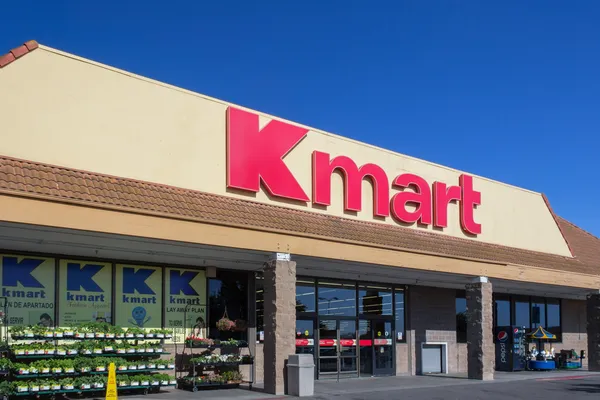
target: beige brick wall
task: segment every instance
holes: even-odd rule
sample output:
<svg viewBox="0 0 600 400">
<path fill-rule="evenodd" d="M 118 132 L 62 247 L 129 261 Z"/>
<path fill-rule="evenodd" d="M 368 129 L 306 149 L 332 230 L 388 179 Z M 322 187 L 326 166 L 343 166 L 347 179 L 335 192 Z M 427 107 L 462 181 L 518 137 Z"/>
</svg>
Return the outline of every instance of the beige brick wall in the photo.
<svg viewBox="0 0 600 400">
<path fill-rule="evenodd" d="M 587 345 L 586 306 L 586 301 L 570 300 L 562 299 L 562 334 L 563 338 L 561 343 L 557 343 L 554 345 L 556 352 L 562 349 L 566 350 L 575 349 L 578 353 L 582 350 L 586 350 L 587 355 L 588 353 Z M 587 369 L 587 358 L 583 360 L 583 366 Z"/>
<path fill-rule="evenodd" d="M 262 343 L 257 343 L 255 353 L 256 351 L 255 358 L 255 383 L 262 383 L 264 380 L 264 353 L 263 349 L 264 347 Z"/>
<path fill-rule="evenodd" d="M 456 342 L 456 310 L 455 305 L 456 291 L 452 289 L 446 289 L 429 287 L 415 286 L 409 289 L 409 304 L 410 310 L 409 314 L 411 333 L 414 337 L 412 344 L 413 356 L 413 373 L 421 374 L 420 361 L 420 351 L 422 343 L 433 342 L 440 342 L 447 343 L 448 359 L 448 373 L 455 373 L 466 370 L 466 346 L 462 357 L 459 348 L 465 346 Z M 459 366 L 459 359 L 462 364 Z"/>
<path fill-rule="evenodd" d="M 406 375 L 410 374 L 409 367 L 409 345 L 406 343 L 397 343 L 396 346 L 396 375 Z"/>
</svg>

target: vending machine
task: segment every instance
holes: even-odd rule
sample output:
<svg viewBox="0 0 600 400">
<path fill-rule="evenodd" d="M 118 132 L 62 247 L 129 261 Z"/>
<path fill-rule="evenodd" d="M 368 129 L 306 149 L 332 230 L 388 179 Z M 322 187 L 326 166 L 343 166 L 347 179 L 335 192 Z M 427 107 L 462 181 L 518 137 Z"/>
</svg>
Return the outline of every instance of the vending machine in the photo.
<svg viewBox="0 0 600 400">
<path fill-rule="evenodd" d="M 526 359 L 525 327 L 516 326 L 502 326 L 496 328 L 495 340 L 496 358 L 496 370 L 501 371 L 521 371 L 525 369 Z"/>
</svg>

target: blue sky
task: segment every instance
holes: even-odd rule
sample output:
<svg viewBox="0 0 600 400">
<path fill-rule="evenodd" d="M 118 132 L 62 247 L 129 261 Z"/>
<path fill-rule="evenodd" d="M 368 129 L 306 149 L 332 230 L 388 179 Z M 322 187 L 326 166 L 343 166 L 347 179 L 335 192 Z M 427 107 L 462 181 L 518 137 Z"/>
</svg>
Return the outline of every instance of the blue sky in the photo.
<svg viewBox="0 0 600 400">
<path fill-rule="evenodd" d="M 169 1 L 155 7 L 151 1 L 58 1 L 52 2 L 5 0 L 0 5 L 0 53 L 31 39 L 59 49 L 169 83 L 358 140 L 546 194 L 557 213 L 600 237 L 600 215 L 596 207 L 600 189 L 597 182 L 600 135 L 600 2 L 518 1 L 357 1 L 349 0 Z"/>
</svg>

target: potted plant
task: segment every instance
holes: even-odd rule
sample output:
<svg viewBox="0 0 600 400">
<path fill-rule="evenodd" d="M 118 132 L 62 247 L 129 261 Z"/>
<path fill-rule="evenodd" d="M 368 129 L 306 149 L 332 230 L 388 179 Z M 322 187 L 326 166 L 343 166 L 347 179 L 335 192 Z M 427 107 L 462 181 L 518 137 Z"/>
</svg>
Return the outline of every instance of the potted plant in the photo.
<svg viewBox="0 0 600 400">
<path fill-rule="evenodd" d="M 97 377 L 94 382 L 93 385 L 94 388 L 98 388 L 99 389 L 104 388 L 105 382 L 104 383 L 104 378 L 100 377 Z"/>
<path fill-rule="evenodd" d="M 234 329 L 235 327 L 235 322 L 234 322 L 227 317 L 225 315 L 224 317 L 217 321 L 216 326 L 219 331 L 230 331 Z"/>
<path fill-rule="evenodd" d="M 64 378 L 59 381 L 61 385 L 63 390 L 73 390 L 74 388 L 74 379 L 70 378 Z"/>
<path fill-rule="evenodd" d="M 158 360 L 156 361 L 157 369 L 162 370 L 166 369 L 167 365 L 167 361 L 165 360 Z"/>
<path fill-rule="evenodd" d="M 169 380 L 169 384 L 172 385 L 176 385 L 177 382 L 174 376 L 170 376 Z"/>
<path fill-rule="evenodd" d="M 26 326 L 19 325 L 17 326 L 13 326 L 9 328 L 9 331 L 11 335 L 12 339 L 18 340 L 25 337 Z"/>
<path fill-rule="evenodd" d="M 148 360 L 147 365 L 146 363 L 146 368 L 149 369 L 156 369 L 156 362 L 153 360 Z"/>
<path fill-rule="evenodd" d="M 55 328 L 53 334 L 54 337 L 57 338 L 63 338 L 64 336 L 64 329 L 60 328 Z"/>
<path fill-rule="evenodd" d="M 17 392 L 21 393 L 28 392 L 29 392 L 29 386 L 27 382 L 17 382 Z"/>
<path fill-rule="evenodd" d="M 119 365 L 117 366 L 117 370 L 122 371 L 126 371 L 128 368 L 128 362 L 124 361 L 119 362 Z"/>
<path fill-rule="evenodd" d="M 109 341 L 105 341 L 102 345 L 103 347 L 103 351 L 106 352 L 113 352 L 114 350 L 113 344 Z"/>
<path fill-rule="evenodd" d="M 119 387 L 123 387 L 131 385 L 130 384 L 130 379 L 125 376 L 118 376 L 117 379 L 117 384 Z"/>
<path fill-rule="evenodd" d="M 111 330 L 114 335 L 115 338 L 123 338 L 125 337 L 125 333 L 123 328 L 119 326 L 113 326 Z"/>
<path fill-rule="evenodd" d="M 128 369 L 131 370 L 137 370 L 138 368 L 137 364 L 134 362 L 130 362 L 128 365 Z"/>
<path fill-rule="evenodd" d="M 63 356 L 67 354 L 67 351 L 65 346 L 57 346 L 56 349 L 56 354 L 60 356 Z"/>
<path fill-rule="evenodd" d="M 31 364 L 30 367 L 34 365 L 35 363 L 35 368 L 37 368 L 40 374 L 50 374 L 51 372 L 52 361 L 39 361 Z"/>
<path fill-rule="evenodd" d="M 53 391 L 61 390 L 61 385 L 60 381 L 55 380 L 51 380 L 53 381 L 50 381 L 50 386 Z"/>
<path fill-rule="evenodd" d="M 91 355 L 94 349 L 96 343 L 88 341 L 82 341 L 80 345 L 80 352 L 85 355 Z"/>
<path fill-rule="evenodd" d="M 70 345 L 66 345 L 64 346 L 66 349 L 68 355 L 77 355 L 78 353 L 77 344 L 74 344 Z"/>
<path fill-rule="evenodd" d="M 174 359 L 171 359 L 167 361 L 167 365 L 168 369 L 175 369 L 175 366 Z"/>
<path fill-rule="evenodd" d="M 73 327 L 69 327 L 64 329 L 63 334 L 64 337 L 74 337 L 75 335 L 75 328 Z"/>
<path fill-rule="evenodd" d="M 40 391 L 50 391 L 51 385 L 50 381 L 46 379 L 44 380 L 39 381 Z"/>
<path fill-rule="evenodd" d="M 141 375 L 139 378 L 140 384 L 142 386 L 149 386 L 149 382 L 150 382 L 149 376 L 145 375 Z"/>
<path fill-rule="evenodd" d="M 0 358 L 0 371 L 3 372 L 7 372 L 12 369 L 13 366 L 11 360 L 7 358 Z"/>
<path fill-rule="evenodd" d="M 16 385 L 12 382 L 6 381 L 2 381 L 4 382 L 0 382 L 0 396 L 1 396 L 7 399 L 14 395 L 16 391 Z"/>
<path fill-rule="evenodd" d="M 40 389 L 39 384 L 37 381 L 33 381 L 29 382 L 29 391 L 32 392 L 39 392 Z"/>
<path fill-rule="evenodd" d="M 156 374 L 152 376 L 159 381 L 161 386 L 168 386 L 169 384 L 169 376 L 166 374 Z"/>
<path fill-rule="evenodd" d="M 130 386 L 135 387 L 135 386 L 139 386 L 140 383 L 139 378 L 138 376 L 134 376 L 130 378 Z"/>
<path fill-rule="evenodd" d="M 15 363 L 12 368 L 18 375 L 28 375 L 29 373 L 29 367 L 27 364 L 21 363 Z"/>
</svg>

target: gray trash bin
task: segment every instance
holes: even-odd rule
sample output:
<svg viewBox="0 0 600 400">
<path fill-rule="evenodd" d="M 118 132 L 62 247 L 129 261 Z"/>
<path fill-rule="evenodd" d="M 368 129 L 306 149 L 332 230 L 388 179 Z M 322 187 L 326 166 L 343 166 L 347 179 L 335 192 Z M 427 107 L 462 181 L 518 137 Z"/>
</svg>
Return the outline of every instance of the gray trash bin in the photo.
<svg viewBox="0 0 600 400">
<path fill-rule="evenodd" d="M 302 397 L 314 395 L 314 363 L 313 356 L 309 354 L 295 354 L 289 356 L 287 365 L 288 381 L 288 394 L 292 396 Z"/>
</svg>

